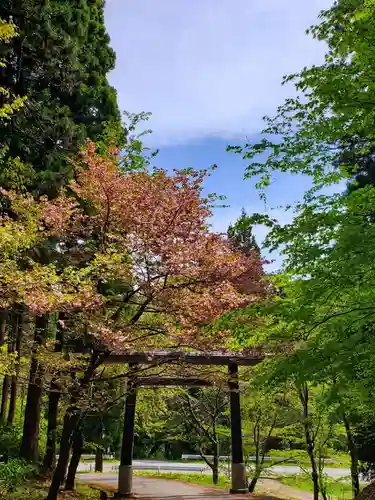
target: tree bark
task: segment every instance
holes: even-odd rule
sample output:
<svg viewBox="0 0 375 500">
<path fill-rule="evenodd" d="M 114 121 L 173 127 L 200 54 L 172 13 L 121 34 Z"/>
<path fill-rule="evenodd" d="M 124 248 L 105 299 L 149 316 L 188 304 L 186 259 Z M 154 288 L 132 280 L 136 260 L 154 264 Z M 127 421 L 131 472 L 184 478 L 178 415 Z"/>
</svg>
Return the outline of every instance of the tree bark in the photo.
<svg viewBox="0 0 375 500">
<path fill-rule="evenodd" d="M 82 433 L 80 430 L 77 430 L 74 437 L 72 451 L 72 455 L 68 470 L 67 478 L 66 480 L 65 489 L 69 491 L 73 491 L 74 490 L 76 474 L 83 450 L 83 443 L 84 445 Z"/>
<path fill-rule="evenodd" d="M 351 478 L 352 486 L 353 498 L 355 498 L 359 495 L 360 491 L 359 472 L 359 465 L 357 449 L 351 430 L 350 423 L 345 413 L 343 415 L 343 420 L 346 432 L 347 437 L 348 447 L 351 459 Z"/>
<path fill-rule="evenodd" d="M 43 344 L 45 332 L 48 322 L 48 316 L 44 315 L 36 318 L 34 341 L 34 354 L 31 361 L 30 367 L 28 391 L 24 419 L 24 424 L 20 452 L 21 457 L 28 461 L 37 462 L 39 458 L 39 449 L 38 445 L 39 437 L 39 429 L 41 406 L 43 369 L 39 361 L 35 355 L 37 352 L 37 348 Z"/>
<path fill-rule="evenodd" d="M 59 388 L 56 384 L 56 380 L 52 379 L 49 394 L 48 410 L 47 421 L 48 421 L 47 434 L 46 451 L 43 462 L 43 470 L 47 473 L 52 473 L 56 466 L 56 434 L 58 419 L 58 407 L 61 396 Z M 55 350 L 55 353 L 62 352 L 64 342 L 63 333 L 63 328 L 60 322 L 57 327 Z M 66 318 L 64 313 L 59 313 L 59 320 L 62 321 Z"/>
<path fill-rule="evenodd" d="M 219 444 L 216 436 L 216 442 L 214 443 L 214 447 L 213 466 L 212 470 L 213 478 L 213 484 L 217 485 L 219 481 Z"/>
<path fill-rule="evenodd" d="M 103 472 L 103 450 L 101 446 L 96 449 L 95 458 L 95 472 Z"/>
<path fill-rule="evenodd" d="M 216 485 L 218 484 L 219 480 L 219 473 L 218 462 L 216 459 L 216 457 L 214 457 L 214 459 L 212 471 L 213 484 Z"/>
<path fill-rule="evenodd" d="M 0 312 L 0 347 L 4 344 L 5 340 L 6 333 L 7 315 L 7 311 L 3 309 L 1 309 Z"/>
<path fill-rule="evenodd" d="M 15 346 L 15 350 L 17 354 L 15 368 L 15 372 L 11 379 L 11 387 L 9 409 L 8 414 L 7 425 L 12 425 L 14 421 L 17 400 L 18 388 L 18 383 L 20 367 L 21 355 L 21 346 L 23 334 L 23 330 L 25 319 L 25 315 L 21 312 L 15 314 L 14 322 L 13 326 L 14 330 Z"/>
<path fill-rule="evenodd" d="M 73 432 L 77 426 L 80 418 L 78 411 L 71 413 L 67 411 L 64 418 L 63 430 L 60 442 L 60 446 L 59 459 L 56 467 L 54 473 L 48 494 L 46 500 L 57 500 L 58 493 L 65 476 L 68 465 L 71 445 L 71 437 Z"/>
<path fill-rule="evenodd" d="M 99 425 L 98 432 L 97 447 L 95 451 L 95 472 L 103 472 L 103 426 L 104 428 L 102 417 L 100 414 L 99 419 Z"/>
<path fill-rule="evenodd" d="M 11 383 L 11 375 L 6 374 L 3 380 L 2 393 L 0 413 L 0 421 L 4 424 L 6 421 L 7 406 L 8 402 Z M 1 337 L 1 345 L 3 345 L 5 341 L 6 331 L 6 319 L 3 317 L 1 321 L 0 329 L 1 329 L 0 335 Z M 14 328 L 11 333 L 9 331 L 8 342 L 8 353 L 12 353 L 14 349 Z"/>
<path fill-rule="evenodd" d="M 51 384 L 51 389 L 49 394 L 48 413 L 48 423 L 47 434 L 46 451 L 43 462 L 43 469 L 46 473 L 51 472 L 55 469 L 56 465 L 56 432 L 57 428 L 58 408 L 59 401 L 61 396 L 59 391 L 57 387 Z"/>
<path fill-rule="evenodd" d="M 249 492 L 252 493 L 253 493 L 255 489 L 261 473 L 261 469 L 260 468 L 256 468 L 254 475 L 249 485 Z"/>
<path fill-rule="evenodd" d="M 313 490 L 314 500 L 319 500 L 319 480 L 315 455 L 314 451 L 314 447 L 315 443 L 311 431 L 311 427 L 309 413 L 309 395 L 308 388 L 306 382 L 299 388 L 299 392 L 300 400 L 302 405 L 303 413 L 303 424 L 305 436 L 305 440 L 307 445 L 307 451 L 310 459 L 311 467 L 312 471 L 311 476 L 313 484 Z"/>
<path fill-rule="evenodd" d="M 7 406 L 9 395 L 9 393 L 11 378 L 9 375 L 5 375 L 3 381 L 2 392 L 1 405 L 0 414 L 0 418 L 1 422 L 5 423 L 6 419 L 6 414 Z"/>
<path fill-rule="evenodd" d="M 248 489 L 250 493 L 254 492 L 259 478 L 261 469 L 260 458 L 260 424 L 257 418 L 253 431 L 253 438 L 255 446 L 255 470 L 254 475 L 249 485 Z"/>
</svg>

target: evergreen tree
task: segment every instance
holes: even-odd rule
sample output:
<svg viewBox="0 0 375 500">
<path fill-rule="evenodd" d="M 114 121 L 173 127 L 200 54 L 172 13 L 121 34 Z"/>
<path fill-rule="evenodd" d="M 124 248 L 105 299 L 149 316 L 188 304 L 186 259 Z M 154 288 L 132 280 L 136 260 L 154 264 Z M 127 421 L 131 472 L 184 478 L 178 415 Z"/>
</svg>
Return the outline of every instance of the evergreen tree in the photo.
<svg viewBox="0 0 375 500">
<path fill-rule="evenodd" d="M 255 250 L 260 254 L 260 250 L 253 233 L 253 221 L 251 217 L 247 215 L 246 211 L 242 208 L 241 215 L 237 220 L 234 225 L 229 225 L 227 233 L 228 238 L 236 249 L 246 254 L 254 250 Z"/>
<path fill-rule="evenodd" d="M 104 0 L 3 0 L 0 4 L 0 16 L 6 20 L 12 19 L 18 30 L 19 36 L 6 45 L 2 44 L 1 49 L 8 63 L 0 75 L 0 87 L 8 88 L 15 95 L 27 98 L 23 110 L 8 120 L 0 121 L 1 144 L 7 151 L 2 156 L 3 165 L 8 163 L 10 158 L 19 158 L 21 162 L 32 167 L 34 172 L 32 180 L 28 185 L 39 192 L 52 194 L 72 176 L 73 167 L 72 160 L 81 146 L 88 137 L 96 141 L 110 130 L 115 141 L 121 146 L 124 136 L 115 90 L 109 85 L 106 74 L 115 66 L 115 55 L 109 44 L 109 38 L 104 25 Z"/>
</svg>

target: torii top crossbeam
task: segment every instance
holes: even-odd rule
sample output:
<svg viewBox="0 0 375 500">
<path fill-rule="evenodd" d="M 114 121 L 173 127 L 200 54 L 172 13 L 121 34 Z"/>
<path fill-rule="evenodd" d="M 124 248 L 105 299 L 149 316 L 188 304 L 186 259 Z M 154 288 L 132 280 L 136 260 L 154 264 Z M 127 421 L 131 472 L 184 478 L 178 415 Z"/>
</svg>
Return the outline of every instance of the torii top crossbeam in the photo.
<svg viewBox="0 0 375 500">
<path fill-rule="evenodd" d="M 152 364 L 183 363 L 199 365 L 206 365 L 227 366 L 232 364 L 236 364 L 240 366 L 254 366 L 265 359 L 265 355 L 257 351 L 248 354 L 234 353 L 208 353 L 181 351 L 150 351 L 148 352 L 124 352 L 112 353 L 105 361 L 106 364 L 119 364 L 123 363 Z"/>
<path fill-rule="evenodd" d="M 242 440 L 240 398 L 238 375 L 239 365 L 246 366 L 253 366 L 261 362 L 265 357 L 264 353 L 254 351 L 250 353 L 207 353 L 180 350 L 170 351 L 157 350 L 145 352 L 114 352 L 106 359 L 105 363 L 114 364 L 145 365 L 155 366 L 163 364 L 183 364 L 206 365 L 227 366 L 230 377 L 228 383 L 230 397 L 232 468 L 232 493 L 247 493 Z M 175 377 L 138 377 L 136 373 L 129 375 L 124 420 L 122 446 L 117 497 L 126 498 L 132 496 L 132 465 L 134 441 L 134 432 L 136 401 L 137 388 L 149 386 L 173 386 L 178 385 L 197 386 L 210 385 L 210 380 L 205 381 L 190 377 L 179 378 Z"/>
</svg>

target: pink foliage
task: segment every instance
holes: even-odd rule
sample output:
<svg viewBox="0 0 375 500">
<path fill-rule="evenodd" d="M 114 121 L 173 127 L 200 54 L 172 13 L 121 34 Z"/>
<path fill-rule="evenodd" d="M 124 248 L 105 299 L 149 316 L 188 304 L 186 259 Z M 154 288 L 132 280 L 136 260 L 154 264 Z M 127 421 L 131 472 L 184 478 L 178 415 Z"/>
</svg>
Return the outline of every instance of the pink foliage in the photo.
<svg viewBox="0 0 375 500">
<path fill-rule="evenodd" d="M 31 311 L 38 315 L 46 310 L 77 309 L 102 311 L 107 299 L 95 288 L 98 282 L 116 279 L 128 283 L 137 299 L 139 310 L 133 305 L 134 315 L 124 327 L 115 331 L 112 323 L 106 320 L 97 327 L 99 338 L 113 348 L 118 343 L 126 344 L 133 326 L 147 314 L 161 314 L 171 336 L 177 336 L 200 345 L 199 328 L 228 311 L 245 305 L 257 299 L 262 291 L 262 266 L 258 253 L 242 255 L 232 249 L 224 236 L 207 230 L 207 220 L 212 215 L 210 201 L 201 197 L 202 185 L 208 172 L 188 172 L 174 171 L 172 175 L 163 170 L 126 173 L 120 170 L 117 156 L 103 157 L 96 153 L 95 145 L 90 141 L 83 156 L 83 165 L 77 172 L 76 180 L 69 186 L 75 200 L 63 192 L 55 201 L 41 200 L 43 230 L 47 237 L 54 236 L 62 244 L 70 242 L 66 257 L 72 269 L 57 271 L 49 283 L 48 272 L 37 293 L 29 288 L 32 301 L 27 301 Z M 245 290 L 238 285 L 244 276 L 253 284 Z M 74 262 L 79 262 L 79 269 L 74 270 Z M 109 318 L 104 313 L 100 318 Z"/>
</svg>

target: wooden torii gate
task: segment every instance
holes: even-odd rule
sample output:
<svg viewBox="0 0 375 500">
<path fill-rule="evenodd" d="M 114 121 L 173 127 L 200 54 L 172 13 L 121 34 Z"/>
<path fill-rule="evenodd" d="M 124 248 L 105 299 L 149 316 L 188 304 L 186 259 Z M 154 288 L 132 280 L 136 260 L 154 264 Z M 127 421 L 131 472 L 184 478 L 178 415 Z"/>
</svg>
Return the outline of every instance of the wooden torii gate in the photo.
<svg viewBox="0 0 375 500">
<path fill-rule="evenodd" d="M 240 399 L 238 373 L 238 366 L 254 366 L 263 360 L 264 356 L 258 352 L 250 355 L 209 353 L 205 354 L 181 351 L 126 353 L 112 354 L 106 359 L 106 364 L 117 364 L 124 363 L 129 364 L 130 372 L 127 389 L 121 455 L 119 470 L 117 498 L 126 498 L 132 496 L 132 492 L 134 433 L 137 387 L 144 386 L 171 386 L 184 385 L 191 386 L 210 385 L 208 381 L 194 378 L 154 377 L 137 377 L 136 372 L 139 365 L 157 365 L 175 363 L 184 364 L 227 366 L 229 375 L 228 385 L 230 393 L 231 437 L 232 463 L 231 472 L 231 494 L 247 492 L 243 448 Z"/>
</svg>

